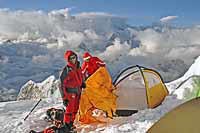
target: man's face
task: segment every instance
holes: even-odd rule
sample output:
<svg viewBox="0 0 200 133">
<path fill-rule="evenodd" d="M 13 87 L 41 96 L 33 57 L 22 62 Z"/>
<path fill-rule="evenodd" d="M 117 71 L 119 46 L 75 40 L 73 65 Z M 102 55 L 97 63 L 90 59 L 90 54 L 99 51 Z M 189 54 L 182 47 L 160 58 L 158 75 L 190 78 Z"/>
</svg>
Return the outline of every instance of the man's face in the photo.
<svg viewBox="0 0 200 133">
<path fill-rule="evenodd" d="M 71 55 L 70 57 L 70 61 L 72 64 L 76 64 L 76 62 L 77 60 L 75 55 Z"/>
</svg>

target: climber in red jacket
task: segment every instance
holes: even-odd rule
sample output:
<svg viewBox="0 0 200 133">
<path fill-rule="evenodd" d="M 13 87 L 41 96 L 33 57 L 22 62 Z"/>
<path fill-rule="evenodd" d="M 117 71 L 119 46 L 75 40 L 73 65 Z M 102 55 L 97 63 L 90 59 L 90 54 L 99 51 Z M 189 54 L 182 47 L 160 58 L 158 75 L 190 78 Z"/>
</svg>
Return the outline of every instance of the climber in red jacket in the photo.
<svg viewBox="0 0 200 133">
<path fill-rule="evenodd" d="M 83 56 L 83 59 L 84 61 L 82 65 L 82 72 L 85 77 L 86 78 L 87 78 L 93 74 L 99 67 L 107 65 L 105 63 L 97 57 L 95 57 L 91 56 L 88 52 L 85 52 Z"/>
<path fill-rule="evenodd" d="M 67 64 L 62 71 L 61 76 L 60 74 L 61 87 L 59 88 L 63 100 L 63 104 L 66 106 L 66 110 L 64 114 L 64 119 L 59 126 L 53 126 L 45 129 L 44 131 L 38 132 L 31 130 L 30 133 L 68 133 L 72 131 L 74 126 L 73 125 L 74 120 L 79 108 L 79 105 L 82 88 L 85 88 L 84 77 L 82 73 L 82 72 L 79 61 L 77 55 L 72 51 L 70 50 L 65 52 L 64 58 L 66 59 L 67 63 Z"/>
<path fill-rule="evenodd" d="M 83 76 L 78 58 L 76 54 L 72 51 L 71 52 L 70 50 L 65 53 L 65 56 L 64 56 L 67 62 L 67 64 L 64 68 L 61 74 L 60 78 L 61 82 L 61 86 L 60 90 L 62 98 L 63 98 L 63 102 L 66 107 L 66 111 L 64 115 L 64 124 L 71 128 L 73 127 L 73 123 L 75 119 L 75 117 L 78 111 L 79 107 L 80 98 L 83 85 L 84 86 L 85 86 L 84 83 Z"/>
</svg>

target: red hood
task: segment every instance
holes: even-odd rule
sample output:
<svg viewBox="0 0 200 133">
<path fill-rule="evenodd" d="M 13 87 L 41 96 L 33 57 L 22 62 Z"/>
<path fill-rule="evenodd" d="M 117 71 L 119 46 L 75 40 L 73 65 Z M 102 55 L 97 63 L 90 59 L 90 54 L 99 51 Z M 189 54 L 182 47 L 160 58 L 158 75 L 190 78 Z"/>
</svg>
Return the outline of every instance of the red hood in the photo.
<svg viewBox="0 0 200 133">
<path fill-rule="evenodd" d="M 67 51 L 66 52 L 64 56 L 65 60 L 66 58 L 67 64 L 67 65 L 71 66 L 75 66 L 75 64 L 72 64 L 69 59 L 69 58 L 71 55 L 75 55 L 76 57 L 77 58 L 77 56 L 73 51 L 69 50 Z M 77 60 L 78 60 L 79 59 L 77 59 Z"/>
<path fill-rule="evenodd" d="M 92 57 L 89 52 L 85 52 L 83 56 L 83 60 L 85 58 L 91 58 Z"/>
</svg>

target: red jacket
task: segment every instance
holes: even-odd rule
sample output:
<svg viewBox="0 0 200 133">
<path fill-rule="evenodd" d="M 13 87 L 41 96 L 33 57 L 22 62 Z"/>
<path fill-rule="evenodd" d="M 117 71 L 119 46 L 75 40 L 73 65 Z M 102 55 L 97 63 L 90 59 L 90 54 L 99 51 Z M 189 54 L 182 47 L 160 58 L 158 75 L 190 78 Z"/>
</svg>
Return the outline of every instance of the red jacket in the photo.
<svg viewBox="0 0 200 133">
<path fill-rule="evenodd" d="M 105 66 L 105 63 L 97 57 L 93 57 L 87 52 L 85 53 L 84 54 L 83 58 L 85 59 L 89 59 L 89 60 L 88 62 L 84 61 L 84 63 L 82 65 L 82 72 L 85 77 L 91 76 L 94 72 L 96 72 L 97 69 L 102 66 Z"/>
<path fill-rule="evenodd" d="M 70 56 L 74 54 L 77 58 L 77 56 L 74 52 L 70 51 L 67 51 L 65 55 L 65 59 L 67 60 L 67 66 L 64 67 L 66 68 L 64 68 L 62 73 L 60 77 L 61 81 L 61 86 L 62 84 L 61 90 L 62 88 L 61 94 L 64 100 L 65 99 L 66 99 L 67 92 L 67 88 L 70 92 L 70 88 L 71 90 L 76 88 L 77 90 L 78 88 L 78 93 L 82 92 L 81 91 L 81 87 L 83 82 L 83 75 L 81 70 L 80 63 L 79 64 L 78 60 L 76 64 L 72 64 L 69 59 Z"/>
</svg>

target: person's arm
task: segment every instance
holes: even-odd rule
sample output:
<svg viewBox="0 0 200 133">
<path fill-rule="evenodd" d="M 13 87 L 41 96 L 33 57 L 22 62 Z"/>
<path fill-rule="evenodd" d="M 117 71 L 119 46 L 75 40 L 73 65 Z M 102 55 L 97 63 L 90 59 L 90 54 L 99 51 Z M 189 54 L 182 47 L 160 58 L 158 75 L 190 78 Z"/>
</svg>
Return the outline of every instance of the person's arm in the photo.
<svg viewBox="0 0 200 133">
<path fill-rule="evenodd" d="M 88 66 L 85 62 L 82 64 L 81 70 L 82 68 L 82 73 L 85 80 L 87 75 L 87 70 Z"/>
<path fill-rule="evenodd" d="M 82 81 L 82 85 L 81 86 L 83 89 L 86 88 L 86 82 L 84 78 Z"/>
<path fill-rule="evenodd" d="M 67 98 L 67 89 L 68 77 L 65 77 L 63 87 L 63 94 L 64 92 L 63 100 L 66 100 Z"/>
<path fill-rule="evenodd" d="M 103 66 L 103 67 L 107 65 L 101 60 L 97 57 L 95 58 L 96 64 L 100 65 L 98 66 Z"/>
<path fill-rule="evenodd" d="M 63 100 L 63 104 L 66 106 L 68 103 L 67 97 L 65 96 L 67 96 L 66 93 L 67 95 L 66 88 L 66 82 L 67 78 L 66 80 L 68 72 L 68 68 L 66 67 L 65 67 L 62 72 L 60 76 L 61 85 L 59 89 L 60 91 L 61 96 Z"/>
</svg>

